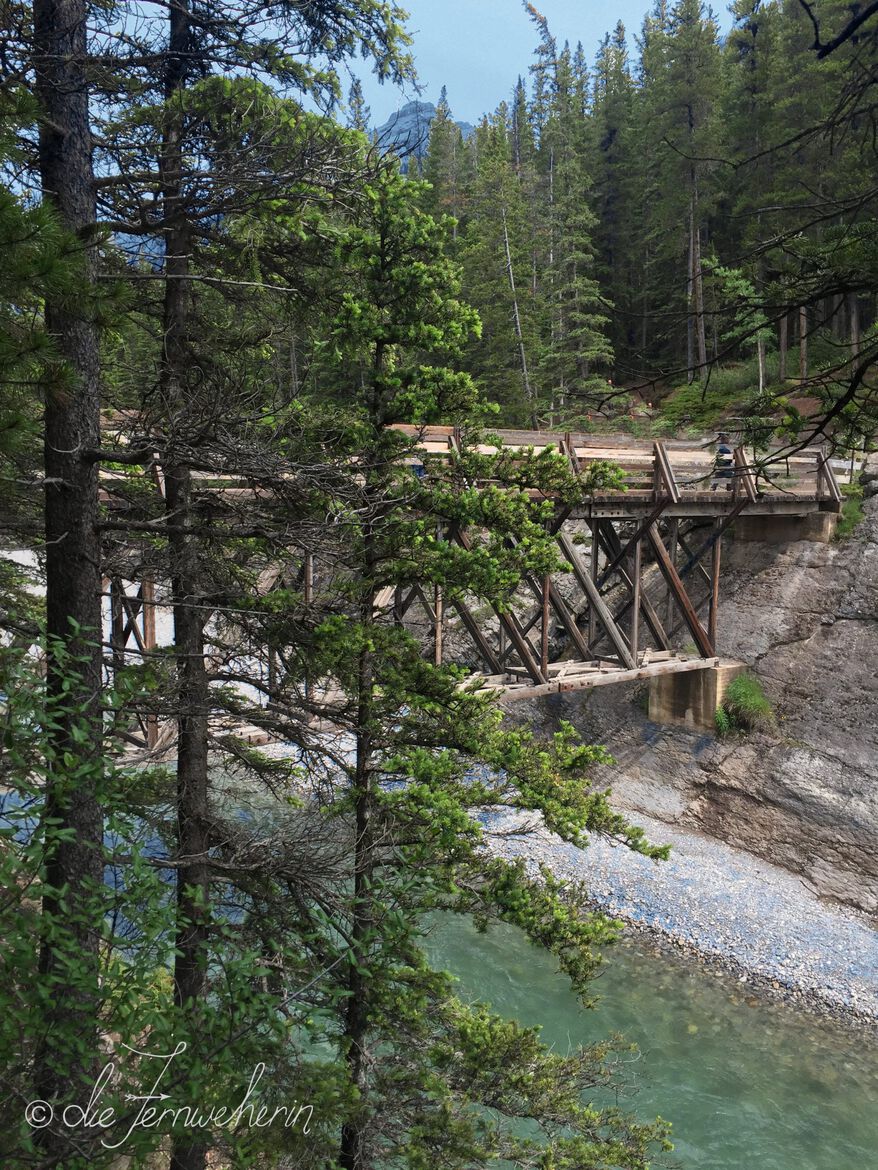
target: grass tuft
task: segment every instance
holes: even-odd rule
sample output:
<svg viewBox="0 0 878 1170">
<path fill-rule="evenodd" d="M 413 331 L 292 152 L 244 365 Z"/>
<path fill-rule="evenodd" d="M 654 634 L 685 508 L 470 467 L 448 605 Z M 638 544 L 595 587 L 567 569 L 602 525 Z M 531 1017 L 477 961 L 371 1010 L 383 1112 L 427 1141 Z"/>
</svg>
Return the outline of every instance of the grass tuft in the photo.
<svg viewBox="0 0 878 1170">
<path fill-rule="evenodd" d="M 717 728 L 722 735 L 731 730 L 767 730 L 775 725 L 773 710 L 759 680 L 750 674 L 742 674 L 732 680 L 726 689 L 719 711 L 723 712 L 724 718 L 717 715 Z"/>
<path fill-rule="evenodd" d="M 836 529 L 835 538 L 838 541 L 844 540 L 851 535 L 864 518 L 862 485 L 858 483 L 841 485 L 841 490 L 844 497 Z"/>
</svg>

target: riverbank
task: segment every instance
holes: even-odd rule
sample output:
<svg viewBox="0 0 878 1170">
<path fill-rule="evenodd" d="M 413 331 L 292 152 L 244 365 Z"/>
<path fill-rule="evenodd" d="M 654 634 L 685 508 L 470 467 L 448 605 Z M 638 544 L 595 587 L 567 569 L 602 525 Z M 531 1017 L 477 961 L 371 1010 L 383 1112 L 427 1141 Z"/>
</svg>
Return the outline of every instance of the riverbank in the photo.
<svg viewBox="0 0 878 1170">
<path fill-rule="evenodd" d="M 544 863 L 557 875 L 583 882 L 595 906 L 663 946 L 669 946 L 732 975 L 758 993 L 850 1022 L 878 1027 L 878 933 L 865 919 L 839 907 L 822 902 L 796 875 L 716 839 L 670 826 L 639 813 L 631 818 L 645 829 L 651 842 L 671 844 L 671 859 L 659 863 L 597 838 L 584 850 L 574 848 L 535 824 L 527 835 L 509 836 L 509 831 L 528 822 L 526 817 L 490 816 L 491 848 L 507 857 L 523 857 L 533 872 Z"/>
</svg>

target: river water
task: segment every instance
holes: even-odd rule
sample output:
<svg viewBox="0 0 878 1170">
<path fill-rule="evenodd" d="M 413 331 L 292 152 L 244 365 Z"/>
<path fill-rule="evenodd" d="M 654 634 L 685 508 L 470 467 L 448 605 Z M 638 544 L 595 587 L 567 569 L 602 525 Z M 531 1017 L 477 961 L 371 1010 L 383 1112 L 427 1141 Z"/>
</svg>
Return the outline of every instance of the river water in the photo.
<svg viewBox="0 0 878 1170">
<path fill-rule="evenodd" d="M 645 1120 L 659 1115 L 672 1121 L 675 1152 L 669 1159 L 685 1170 L 876 1170 L 878 1166 L 878 1056 L 873 1035 L 756 998 L 749 987 L 673 956 L 658 955 L 634 939 L 609 949 L 607 963 L 595 986 L 601 1002 L 594 1011 L 583 1011 L 550 960 L 513 928 L 502 927 L 480 936 L 468 921 L 443 918 L 434 929 L 429 948 L 433 962 L 457 975 L 462 998 L 487 1001 L 499 1012 L 528 1024 L 543 1024 L 543 1039 L 566 1050 L 570 1043 L 586 1043 L 619 1031 L 641 1049 L 640 1057 L 627 1066 L 628 1093 L 619 1103 Z"/>
</svg>

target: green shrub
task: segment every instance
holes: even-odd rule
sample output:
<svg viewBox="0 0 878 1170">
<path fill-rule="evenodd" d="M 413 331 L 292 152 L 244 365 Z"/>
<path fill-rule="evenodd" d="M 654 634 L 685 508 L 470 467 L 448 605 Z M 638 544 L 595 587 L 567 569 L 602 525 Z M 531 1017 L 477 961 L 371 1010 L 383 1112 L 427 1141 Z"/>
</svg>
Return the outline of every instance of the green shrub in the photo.
<svg viewBox="0 0 878 1170">
<path fill-rule="evenodd" d="M 835 540 L 842 540 L 850 536 L 864 518 L 862 485 L 858 483 L 841 485 L 841 490 L 844 497 L 835 535 Z"/>
<path fill-rule="evenodd" d="M 729 733 L 732 729 L 731 721 L 727 712 L 723 706 L 719 706 L 716 710 L 715 715 L 715 724 L 718 735 L 723 736 Z"/>
<path fill-rule="evenodd" d="M 742 674 L 734 679 L 727 687 L 720 707 L 717 713 L 717 727 L 723 735 L 726 731 L 737 729 L 744 730 L 765 730 L 773 726 L 775 721 L 771 705 L 758 679 L 749 674 Z M 723 718 L 718 714 L 723 711 Z M 727 726 L 720 725 L 727 721 Z"/>
</svg>

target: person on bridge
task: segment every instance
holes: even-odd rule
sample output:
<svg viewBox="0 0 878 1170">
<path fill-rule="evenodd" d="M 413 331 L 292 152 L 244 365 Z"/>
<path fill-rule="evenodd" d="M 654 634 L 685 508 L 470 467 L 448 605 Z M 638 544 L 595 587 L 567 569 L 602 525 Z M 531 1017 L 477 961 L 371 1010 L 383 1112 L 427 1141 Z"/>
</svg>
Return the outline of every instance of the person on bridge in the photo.
<svg viewBox="0 0 878 1170">
<path fill-rule="evenodd" d="M 718 435 L 716 453 L 714 463 L 714 476 L 711 488 L 712 492 L 716 490 L 721 480 L 727 481 L 725 485 L 726 490 L 732 490 L 734 473 L 734 463 L 732 450 L 728 443 L 728 436 L 722 433 Z"/>
</svg>

